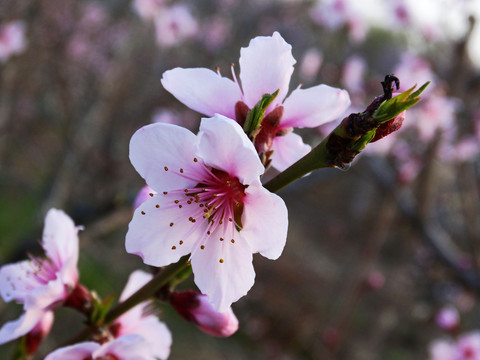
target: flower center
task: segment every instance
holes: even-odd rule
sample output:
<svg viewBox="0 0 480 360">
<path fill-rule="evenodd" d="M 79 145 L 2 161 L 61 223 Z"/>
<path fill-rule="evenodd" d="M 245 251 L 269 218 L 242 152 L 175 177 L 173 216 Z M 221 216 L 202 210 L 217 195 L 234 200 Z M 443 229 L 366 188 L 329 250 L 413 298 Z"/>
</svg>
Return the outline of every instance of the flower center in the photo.
<svg viewBox="0 0 480 360">
<path fill-rule="evenodd" d="M 179 226 L 186 229 L 181 241 L 177 241 L 170 249 L 176 250 L 177 246 L 181 246 L 190 235 L 202 232 L 194 248 L 204 250 L 209 236 L 220 228 L 220 234 L 218 240 L 223 241 L 226 237 L 233 245 L 238 232 L 242 229 L 243 225 L 241 220 L 243 212 L 246 185 L 242 184 L 238 178 L 222 170 L 207 167 L 202 161 L 195 158 L 193 160 L 198 168 L 193 168 L 188 171 L 181 169 L 177 171 L 165 167 L 165 171 L 170 171 L 182 177 L 198 183 L 190 188 L 167 191 L 155 195 L 151 192 L 150 196 L 164 196 L 165 201 L 164 205 L 156 204 L 156 208 L 176 209 L 166 223 L 171 227 Z M 194 226 L 184 227 L 189 222 Z M 224 259 L 219 259 L 220 263 L 224 263 Z M 141 215 L 147 215 L 143 211 Z"/>
</svg>

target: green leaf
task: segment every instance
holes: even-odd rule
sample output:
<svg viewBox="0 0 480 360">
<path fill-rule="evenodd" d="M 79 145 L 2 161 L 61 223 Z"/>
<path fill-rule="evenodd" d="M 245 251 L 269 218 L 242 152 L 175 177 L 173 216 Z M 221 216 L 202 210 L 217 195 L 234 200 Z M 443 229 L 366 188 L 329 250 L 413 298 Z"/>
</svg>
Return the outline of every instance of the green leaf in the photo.
<svg viewBox="0 0 480 360">
<path fill-rule="evenodd" d="M 265 116 L 265 112 L 268 107 L 273 101 L 279 93 L 279 88 L 274 93 L 270 94 L 264 94 L 257 104 L 250 110 L 247 116 L 244 126 L 244 130 L 249 136 L 254 133 L 261 124 L 261 122 Z"/>
<path fill-rule="evenodd" d="M 90 323 L 96 325 L 100 325 L 102 324 L 107 313 L 109 311 L 114 300 L 114 296 L 109 294 L 102 302 L 97 296 L 93 296 L 93 306 L 92 311 L 90 317 Z"/>
<path fill-rule="evenodd" d="M 421 94 L 430 83 L 431 82 L 427 82 L 414 92 L 413 91 L 417 85 L 388 100 L 384 101 L 375 112 L 373 115 L 373 119 L 381 123 L 387 122 L 395 117 L 403 111 L 406 110 L 417 103 L 420 99 L 419 95 Z"/>
</svg>

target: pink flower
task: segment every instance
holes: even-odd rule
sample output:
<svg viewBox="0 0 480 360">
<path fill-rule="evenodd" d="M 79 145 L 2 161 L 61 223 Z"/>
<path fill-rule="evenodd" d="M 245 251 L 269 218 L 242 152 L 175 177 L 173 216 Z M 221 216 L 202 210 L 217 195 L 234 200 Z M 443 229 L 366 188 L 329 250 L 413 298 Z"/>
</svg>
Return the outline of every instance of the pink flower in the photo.
<svg viewBox="0 0 480 360">
<path fill-rule="evenodd" d="M 134 307 L 117 319 L 110 328 L 115 338 L 134 334 L 142 336 L 145 340 L 150 351 L 150 355 L 154 358 L 162 359 L 167 359 L 169 355 L 172 342 L 172 337 L 170 332 L 165 324 L 159 320 L 157 315 L 148 313 L 147 308 L 150 302 L 146 301 Z M 130 296 L 144 285 L 151 280 L 152 275 L 143 271 L 137 270 L 130 275 L 128 282 L 120 297 L 120 301 L 124 301 Z"/>
<path fill-rule="evenodd" d="M 461 360 L 456 358 L 456 349 L 455 345 L 452 341 L 446 340 L 436 340 L 430 345 L 429 354 L 430 354 L 429 359 L 432 360 Z"/>
<path fill-rule="evenodd" d="M 198 33 L 198 23 L 187 6 L 182 4 L 177 4 L 170 7 L 165 7 L 154 19 L 157 43 L 162 46 L 172 46 L 177 44 L 182 41 L 192 37 Z"/>
<path fill-rule="evenodd" d="M 197 286 L 206 295 L 217 311 L 226 312 L 230 304 L 246 294 L 253 284 L 255 275 L 252 262 L 252 254 L 257 252 L 272 260 L 279 257 L 285 245 L 288 219 L 286 206 L 281 198 L 263 188 L 259 179 L 264 169 L 251 142 L 238 124 L 220 115 L 202 120 L 198 135 L 175 125 L 158 123 L 145 126 L 134 134 L 130 143 L 130 161 L 149 186 L 158 193 L 137 207 L 125 238 L 127 252 L 139 255 L 147 265 L 163 266 L 176 262 L 183 256 L 189 254 Z"/>
<path fill-rule="evenodd" d="M 165 0 L 133 0 L 132 6 L 135 11 L 142 18 L 146 20 L 152 20 L 162 11 L 164 4 Z"/>
<path fill-rule="evenodd" d="M 458 339 L 457 344 L 457 356 L 454 360 L 480 360 L 480 331 L 476 331 L 465 334 Z"/>
<path fill-rule="evenodd" d="M 439 328 L 444 329 L 442 330 L 450 331 L 458 327 L 460 319 L 459 318 L 459 314 L 456 308 L 452 306 L 446 306 L 441 309 L 435 316 L 435 322 Z"/>
<path fill-rule="evenodd" d="M 290 132 L 295 127 L 315 127 L 335 119 L 343 113 L 350 103 L 347 91 L 321 85 L 305 89 L 297 88 L 287 97 L 290 79 L 294 69 L 295 60 L 292 55 L 291 48 L 277 31 L 270 37 L 258 37 L 251 40 L 248 48 L 242 48 L 239 62 L 241 87 L 233 72 L 234 81 L 206 68 L 177 68 L 165 72 L 161 80 L 164 87 L 180 101 L 192 109 L 208 116 L 212 116 L 217 113 L 242 123 L 245 119 L 239 116 L 239 109 L 251 109 L 265 93 L 272 93 L 279 89 L 279 94 L 266 111 L 266 116 L 262 124 L 263 128 L 257 138 L 262 140 L 263 148 L 256 147 L 261 152 L 273 150 L 272 166 L 279 170 L 283 170 L 309 152 L 311 148 L 303 142 L 300 136 Z"/>
<path fill-rule="evenodd" d="M 143 336 L 135 335 L 126 335 L 102 345 L 94 342 L 85 342 L 61 348 L 56 350 L 45 357 L 45 360 L 104 360 L 156 360 L 151 355 L 149 345 Z"/>
<path fill-rule="evenodd" d="M 0 26 L 0 62 L 6 62 L 10 56 L 21 53 L 26 46 L 25 33 L 25 25 L 23 21 L 13 21 Z"/>
<path fill-rule="evenodd" d="M 217 312 L 208 301 L 206 296 L 190 289 L 182 292 L 174 292 L 171 296 L 171 304 L 178 313 L 188 321 L 192 322 L 195 324 L 204 332 L 211 335 L 221 337 L 228 337 L 235 333 L 238 329 L 238 320 L 230 307 L 226 312 Z"/>
<path fill-rule="evenodd" d="M 0 330 L 0 345 L 26 334 L 34 328 L 50 310 L 57 306 L 66 299 L 76 286 L 78 281 L 77 263 L 78 259 L 78 231 L 81 227 L 76 227 L 71 219 L 61 210 L 51 209 L 47 213 L 43 235 L 42 245 L 48 258 L 44 259 L 31 256 L 31 259 L 12 264 L 7 264 L 0 268 L 0 294 L 6 302 L 13 300 L 24 305 L 24 312 L 19 319 L 6 323 Z"/>
</svg>

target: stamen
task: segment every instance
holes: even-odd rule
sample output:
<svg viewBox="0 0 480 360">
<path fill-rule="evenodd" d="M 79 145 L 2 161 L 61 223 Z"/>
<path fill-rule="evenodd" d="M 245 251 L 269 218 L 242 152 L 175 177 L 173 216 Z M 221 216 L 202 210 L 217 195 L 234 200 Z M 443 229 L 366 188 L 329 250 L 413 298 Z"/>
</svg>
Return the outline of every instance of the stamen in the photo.
<svg viewBox="0 0 480 360">
<path fill-rule="evenodd" d="M 221 263 L 224 263 L 224 260 L 222 258 L 218 261 Z"/>
<path fill-rule="evenodd" d="M 164 168 L 165 171 L 168 171 L 168 167 L 166 165 Z"/>
</svg>

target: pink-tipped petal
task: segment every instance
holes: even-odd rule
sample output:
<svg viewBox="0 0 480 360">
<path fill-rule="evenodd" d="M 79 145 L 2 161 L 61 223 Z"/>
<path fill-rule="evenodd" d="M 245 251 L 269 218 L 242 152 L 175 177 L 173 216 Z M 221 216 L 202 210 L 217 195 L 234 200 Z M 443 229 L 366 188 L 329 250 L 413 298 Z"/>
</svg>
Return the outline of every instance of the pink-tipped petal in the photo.
<svg viewBox="0 0 480 360">
<path fill-rule="evenodd" d="M 73 345 L 61 348 L 58 349 L 48 355 L 44 360 L 79 360 L 90 359 L 93 353 L 100 348 L 100 344 L 93 342 L 84 342 Z"/>
<path fill-rule="evenodd" d="M 218 114 L 211 118 L 206 118 L 202 119 L 200 126 L 198 146 L 197 154 L 204 160 L 205 164 L 212 167 L 226 172 L 238 178 L 242 184 L 248 184 L 256 179 L 264 172 L 264 168 L 251 141 L 248 138 L 239 124 L 232 120 Z"/>
<path fill-rule="evenodd" d="M 78 271 L 77 269 L 79 245 L 78 233 L 79 227 L 76 227 L 71 218 L 61 210 L 51 208 L 48 212 L 45 219 L 45 224 L 43 233 L 42 244 L 48 258 L 56 265 L 57 269 L 62 269 L 63 281 L 73 286 L 78 281 Z"/>
<path fill-rule="evenodd" d="M 192 68 L 188 69 L 180 68 L 175 68 L 164 73 L 161 81 L 166 90 L 170 92 L 181 102 L 192 109 L 208 116 L 213 116 L 216 112 L 230 118 L 235 118 L 234 108 L 237 101 L 241 100 L 242 95 L 238 86 L 231 80 L 221 76 L 211 70 L 203 68 Z"/>
<path fill-rule="evenodd" d="M 240 64 L 240 77 L 245 99 L 245 103 L 251 108 L 258 102 L 263 94 L 267 93 L 271 94 L 277 90 L 280 92 L 270 106 L 272 109 L 284 99 L 288 91 L 290 79 L 294 69 L 293 65 L 297 62 L 292 55 L 292 47 L 281 36 L 278 32 L 274 32 L 274 34 L 270 37 L 259 36 L 251 40 L 247 48 L 242 48 L 239 62 Z"/>
<path fill-rule="evenodd" d="M 350 105 L 350 99 L 347 91 L 331 87 L 323 84 L 306 89 L 295 89 L 283 103 L 284 109 L 284 113 L 281 125 L 282 128 L 295 127 L 316 127 L 336 119 L 341 116 Z"/>
<path fill-rule="evenodd" d="M 4 324 L 0 331 L 0 345 L 16 339 L 26 334 L 33 329 L 41 320 L 45 313 L 43 310 L 35 309 L 31 309 L 26 311 L 16 320 L 11 321 Z"/>
<path fill-rule="evenodd" d="M 143 127 L 136 132 L 132 137 L 130 143 L 130 159 L 132 164 L 138 172 L 155 191 L 160 192 L 186 187 L 190 185 L 195 185 L 195 181 L 178 176 L 180 169 L 189 169 L 194 163 L 194 156 L 193 148 L 196 141 L 196 137 L 193 133 L 186 129 L 178 126 L 169 124 L 155 123 Z"/>
<path fill-rule="evenodd" d="M 277 259 L 281 254 L 286 242 L 288 223 L 288 214 L 286 206 L 284 202 L 279 196 L 268 191 L 260 186 L 251 186 L 245 190 L 247 193 L 242 220 L 244 227 L 240 233 L 243 239 L 248 239 L 250 249 L 254 253 L 258 252 L 262 255 L 273 260 Z"/>
<path fill-rule="evenodd" d="M 189 211 L 186 208 L 180 209 L 173 204 L 174 198 L 160 193 L 140 205 L 136 210 L 130 223 L 126 237 L 126 250 L 128 253 L 135 254 L 141 257 L 146 264 L 154 266 L 164 266 L 177 261 L 183 256 L 191 252 L 193 245 L 201 235 L 203 229 L 208 225 L 204 222 L 193 223 L 188 220 L 188 215 L 181 217 L 182 210 Z M 201 226 L 197 231 L 189 232 L 193 226 Z M 186 196 L 181 194 L 179 196 Z"/>
<path fill-rule="evenodd" d="M 38 287 L 26 296 L 25 301 L 24 307 L 28 309 L 32 308 L 47 309 L 66 299 L 68 295 L 67 289 L 65 285 L 59 276 L 57 279 L 49 281 L 47 284 Z"/>
<path fill-rule="evenodd" d="M 223 232 L 218 229 L 210 235 L 209 240 L 205 245 L 205 249 L 198 249 L 192 256 L 191 263 L 194 274 L 194 281 L 202 293 L 208 296 L 209 301 L 217 312 L 227 312 L 232 303 L 236 301 L 247 293 L 254 283 L 255 274 L 252 262 L 252 252 L 247 241 L 237 235 L 232 244 L 231 238 L 226 238 L 222 241 L 218 241 L 221 237 L 225 236 Z"/>
<path fill-rule="evenodd" d="M 272 166 L 279 171 L 283 171 L 304 156 L 311 151 L 311 147 L 303 142 L 303 139 L 298 135 L 294 133 L 289 133 L 283 136 L 278 136 L 274 138 L 272 146 L 272 150 L 274 151 L 272 158 Z"/>
</svg>

